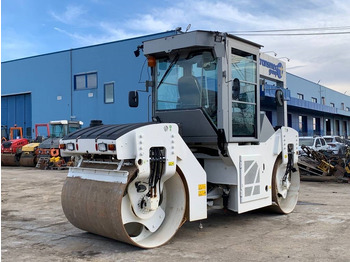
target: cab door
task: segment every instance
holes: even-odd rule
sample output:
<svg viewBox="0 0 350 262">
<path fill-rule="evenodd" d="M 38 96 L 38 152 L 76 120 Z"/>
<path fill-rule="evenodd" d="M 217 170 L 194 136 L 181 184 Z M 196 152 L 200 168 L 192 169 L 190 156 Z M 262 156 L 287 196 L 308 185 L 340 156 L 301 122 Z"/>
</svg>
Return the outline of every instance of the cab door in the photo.
<svg viewBox="0 0 350 262">
<path fill-rule="evenodd" d="M 230 39 L 230 47 L 227 54 L 229 63 L 229 88 L 228 86 L 229 94 L 228 96 L 230 108 L 229 117 L 230 142 L 255 142 L 259 140 L 259 135 L 260 131 L 258 127 L 259 119 L 260 115 L 259 110 L 259 95 L 257 91 L 259 74 L 258 69 L 258 60 L 259 48 L 251 45 L 246 45 L 241 42 L 238 42 L 234 39 Z"/>
</svg>

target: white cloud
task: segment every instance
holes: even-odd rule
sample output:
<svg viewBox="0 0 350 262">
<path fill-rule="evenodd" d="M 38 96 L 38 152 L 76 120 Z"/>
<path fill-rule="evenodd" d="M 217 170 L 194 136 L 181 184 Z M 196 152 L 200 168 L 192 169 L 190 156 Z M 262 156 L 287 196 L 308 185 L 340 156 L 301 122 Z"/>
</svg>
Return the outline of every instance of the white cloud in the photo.
<svg viewBox="0 0 350 262">
<path fill-rule="evenodd" d="M 345 1 L 339 0 L 328 1 L 314 0 L 308 0 L 288 2 L 261 0 L 263 1 L 212 1 L 208 0 L 192 1 L 179 0 L 175 2 L 170 2 L 167 8 L 156 7 L 144 13 L 133 14 L 132 18 L 125 20 L 113 20 L 91 21 L 85 17 L 90 14 L 81 6 L 68 6 L 62 14 L 51 12 L 52 16 L 58 21 L 65 24 L 75 24 L 80 20 L 80 26 L 88 28 L 93 27 L 95 31 L 90 33 L 76 32 L 72 33 L 62 30 L 56 30 L 67 35 L 82 45 L 87 45 L 123 39 L 141 35 L 171 30 L 181 25 L 185 29 L 188 24 L 192 24 L 191 30 L 202 29 L 228 32 L 254 30 L 318 28 L 344 26 L 349 23 L 350 7 Z M 350 81 L 350 56 L 348 50 L 348 44 L 350 40 L 350 34 L 343 35 L 309 36 L 240 36 L 264 45 L 263 50 L 273 50 L 278 53 L 278 57 L 285 56 L 291 59 L 287 66 L 291 72 L 312 81 L 317 81 L 321 78 L 323 83 L 328 83 L 332 88 L 342 90 Z"/>
<path fill-rule="evenodd" d="M 120 27 L 120 25 L 115 24 L 107 22 L 100 22 L 99 24 L 99 28 L 102 32 L 104 40 L 108 42 L 118 40 L 131 38 L 137 36 L 141 35 L 134 32 L 131 32 Z"/>
<path fill-rule="evenodd" d="M 38 45 L 37 45 L 33 42 L 29 40 L 24 36 L 17 33 L 12 30 L 10 30 L 6 29 L 6 38 L 3 37 L 1 41 L 1 59 L 2 61 L 6 61 L 20 58 L 24 57 L 33 56 L 39 54 Z"/>
<path fill-rule="evenodd" d="M 73 33 L 57 27 L 56 27 L 53 29 L 69 37 L 79 46 L 85 46 L 98 44 L 104 42 L 104 39 L 96 37 L 96 36 L 89 34 L 82 34 L 74 32 L 75 33 Z"/>
<path fill-rule="evenodd" d="M 111 25 L 109 25 L 105 23 L 100 23 L 100 27 L 102 31 L 100 34 L 86 34 L 74 32 L 72 32 L 62 29 L 58 27 L 54 27 L 54 30 L 67 36 L 73 40 L 75 44 L 75 46 L 86 46 L 99 44 L 109 42 L 126 39 L 138 36 L 140 35 L 135 34 L 131 34 L 124 31 L 125 30 L 116 29 Z"/>
<path fill-rule="evenodd" d="M 133 19 L 127 22 L 126 27 L 132 30 L 136 31 L 140 31 L 140 29 L 144 32 L 157 32 L 166 31 L 172 29 L 174 29 L 172 23 L 171 25 L 171 20 L 170 22 L 163 19 L 162 18 L 163 15 L 159 17 L 155 17 L 150 14 L 145 14 L 147 15 L 139 15 L 137 19 Z"/>
<path fill-rule="evenodd" d="M 77 21 L 80 20 L 83 15 L 87 13 L 87 11 L 84 7 L 76 5 L 68 5 L 63 13 L 57 13 L 53 11 L 50 11 L 49 13 L 53 18 L 62 23 L 67 24 L 76 24 Z"/>
</svg>

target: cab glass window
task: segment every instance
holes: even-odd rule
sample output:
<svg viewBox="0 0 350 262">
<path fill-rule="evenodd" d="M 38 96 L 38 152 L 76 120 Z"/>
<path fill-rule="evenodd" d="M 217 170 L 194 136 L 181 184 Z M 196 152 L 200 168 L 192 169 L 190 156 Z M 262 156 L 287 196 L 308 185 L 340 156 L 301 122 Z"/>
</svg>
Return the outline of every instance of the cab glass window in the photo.
<svg viewBox="0 0 350 262">
<path fill-rule="evenodd" d="M 216 60 L 210 51 L 188 53 L 187 56 L 176 59 L 172 59 L 166 58 L 157 60 L 156 83 L 156 110 L 179 110 L 200 108 L 207 113 L 212 122 L 216 125 L 217 117 L 217 73 Z"/>
<path fill-rule="evenodd" d="M 256 100 L 257 78 L 257 69 L 256 56 L 237 49 L 232 48 L 231 57 L 230 59 L 231 63 L 232 95 L 232 137 L 256 137 L 257 133 L 256 126 Z"/>
</svg>

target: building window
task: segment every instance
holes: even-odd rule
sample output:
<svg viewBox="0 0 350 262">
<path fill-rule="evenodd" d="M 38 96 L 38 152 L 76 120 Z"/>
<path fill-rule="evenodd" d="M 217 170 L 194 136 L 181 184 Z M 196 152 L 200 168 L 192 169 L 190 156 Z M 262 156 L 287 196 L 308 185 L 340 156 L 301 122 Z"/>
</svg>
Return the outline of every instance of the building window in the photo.
<svg viewBox="0 0 350 262">
<path fill-rule="evenodd" d="M 96 72 L 94 73 L 90 73 L 75 75 L 74 78 L 75 90 L 80 90 L 97 88 L 97 74 Z"/>
<path fill-rule="evenodd" d="M 325 97 L 322 97 L 322 104 L 325 105 L 326 104 Z"/>
<path fill-rule="evenodd" d="M 288 114 L 287 119 L 288 117 L 288 127 L 293 127 L 292 122 L 292 114 Z"/>
<path fill-rule="evenodd" d="M 273 123 L 272 118 L 272 111 L 265 111 L 265 114 L 266 116 L 269 120 L 271 124 Z"/>
<path fill-rule="evenodd" d="M 346 107 L 345 111 L 350 111 L 350 107 Z"/>
<path fill-rule="evenodd" d="M 104 102 L 107 103 L 114 103 L 114 83 L 105 83 L 104 86 Z"/>
<path fill-rule="evenodd" d="M 304 99 L 304 95 L 299 93 L 296 95 L 298 95 L 298 99 L 304 100 L 302 99 Z"/>
<path fill-rule="evenodd" d="M 344 103 L 341 103 L 341 109 L 344 110 L 345 110 L 345 107 Z"/>
<path fill-rule="evenodd" d="M 317 103 L 317 98 L 312 97 L 312 101 L 313 103 Z"/>
<path fill-rule="evenodd" d="M 326 125 L 326 133 L 325 131 L 326 135 L 331 135 L 332 134 L 331 121 L 330 119 L 325 119 Z"/>
<path fill-rule="evenodd" d="M 339 137 L 340 133 L 340 121 L 339 120 L 335 120 L 335 129 L 336 135 L 338 135 Z M 340 140 L 339 142 L 341 142 Z"/>
<path fill-rule="evenodd" d="M 321 119 L 319 118 L 313 118 L 313 135 L 320 135 L 321 123 Z"/>
<path fill-rule="evenodd" d="M 335 104 L 334 103 L 330 103 L 331 108 L 332 107 L 335 107 Z"/>
<path fill-rule="evenodd" d="M 299 116 L 299 132 L 300 136 L 307 136 L 308 132 L 307 125 L 307 116 Z"/>
<path fill-rule="evenodd" d="M 313 131 L 316 131 L 316 118 L 313 118 Z"/>
<path fill-rule="evenodd" d="M 343 121 L 343 135 L 346 139 L 348 136 L 348 130 L 347 121 Z"/>
</svg>

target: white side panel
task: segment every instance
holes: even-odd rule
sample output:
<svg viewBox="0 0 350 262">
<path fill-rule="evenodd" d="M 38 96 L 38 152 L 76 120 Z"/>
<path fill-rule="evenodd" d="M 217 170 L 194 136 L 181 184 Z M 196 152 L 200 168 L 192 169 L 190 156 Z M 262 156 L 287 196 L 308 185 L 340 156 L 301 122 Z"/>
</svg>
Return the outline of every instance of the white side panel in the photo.
<svg viewBox="0 0 350 262">
<path fill-rule="evenodd" d="M 228 149 L 231 158 L 239 170 L 238 181 L 237 186 L 231 188 L 229 199 L 229 204 L 228 208 L 237 212 L 241 213 L 267 206 L 272 205 L 272 173 L 274 164 L 278 155 L 274 151 L 274 145 L 276 142 L 275 135 L 274 135 L 264 143 L 260 143 L 259 145 L 239 145 L 235 143 L 229 144 Z M 280 143 L 279 139 L 276 143 Z"/>
<path fill-rule="evenodd" d="M 298 142 L 298 134 L 294 129 L 283 127 L 276 131 L 266 142 L 255 145 L 239 145 L 236 143 L 229 143 L 228 148 L 229 154 L 235 166 L 239 167 L 238 181 L 237 186 L 232 186 L 229 198 L 229 204 L 228 208 L 237 212 L 241 213 L 267 206 L 272 205 L 272 174 L 274 165 L 277 158 L 281 153 L 283 161 L 288 161 L 288 145 L 292 144 L 294 148 L 294 163 L 297 162 L 296 150 Z"/>
<path fill-rule="evenodd" d="M 264 179 L 265 172 L 263 163 L 261 155 L 252 154 L 254 155 L 240 155 L 240 169 L 239 167 L 240 174 L 240 184 L 241 188 L 240 193 L 240 202 L 243 203 L 269 197 L 268 188 L 269 184 L 266 184 L 266 179 Z"/>
<path fill-rule="evenodd" d="M 227 164 L 222 161 L 222 159 L 205 159 L 204 165 L 206 173 L 207 173 L 207 178 L 208 182 L 216 184 L 220 184 L 237 185 L 237 171 L 234 165 L 225 165 Z"/>
<path fill-rule="evenodd" d="M 166 151 L 166 161 L 165 172 L 162 179 L 166 179 L 175 173 L 176 169 L 176 136 L 178 136 L 178 126 L 175 124 L 157 124 L 140 127 L 120 137 L 116 140 L 117 154 L 118 159 L 135 159 L 135 163 L 139 169 L 138 173 L 139 177 L 146 177 L 150 174 L 149 153 L 151 147 L 164 147 Z"/>
<path fill-rule="evenodd" d="M 288 160 L 288 146 L 289 144 L 293 144 L 293 149 L 294 153 L 293 158 L 294 162 L 292 163 L 296 164 L 298 161 L 298 156 L 297 151 L 298 153 L 299 137 L 297 131 L 291 128 L 286 127 L 282 127 L 281 130 L 281 139 L 282 151 L 282 155 L 283 163 L 286 164 L 287 164 Z"/>
</svg>

